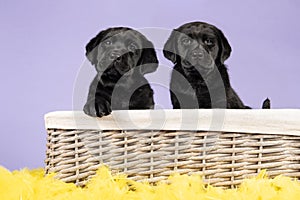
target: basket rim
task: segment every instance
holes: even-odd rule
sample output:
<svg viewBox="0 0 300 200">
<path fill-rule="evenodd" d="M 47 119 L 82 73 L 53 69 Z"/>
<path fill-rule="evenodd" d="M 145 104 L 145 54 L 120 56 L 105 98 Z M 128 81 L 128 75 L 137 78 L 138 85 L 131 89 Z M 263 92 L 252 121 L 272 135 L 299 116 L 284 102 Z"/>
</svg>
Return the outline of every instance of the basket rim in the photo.
<svg viewBox="0 0 300 200">
<path fill-rule="evenodd" d="M 246 133 L 269 134 L 292 135 L 300 136 L 300 109 L 225 109 L 163 109 L 161 110 L 123 110 L 113 111 L 110 115 L 99 118 L 88 116 L 81 111 L 57 111 L 48 113 L 44 116 L 46 129 L 50 129 L 105 130 L 154 130 L 152 131 L 165 130 L 192 131 L 207 131 L 230 132 Z"/>
</svg>

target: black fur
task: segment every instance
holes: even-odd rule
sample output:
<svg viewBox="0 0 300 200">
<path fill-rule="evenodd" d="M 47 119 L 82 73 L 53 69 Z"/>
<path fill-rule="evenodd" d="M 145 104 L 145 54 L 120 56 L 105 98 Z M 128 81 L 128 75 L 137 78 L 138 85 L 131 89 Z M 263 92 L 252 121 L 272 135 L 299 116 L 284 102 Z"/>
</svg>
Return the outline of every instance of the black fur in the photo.
<svg viewBox="0 0 300 200">
<path fill-rule="evenodd" d="M 265 109 L 270 109 L 271 107 L 271 103 L 269 98 L 268 98 L 264 100 L 263 103 L 262 108 Z"/>
<path fill-rule="evenodd" d="M 173 31 L 165 45 L 163 50 L 164 56 L 175 64 L 172 74 L 170 85 L 170 92 L 172 104 L 174 109 L 185 108 L 191 109 L 194 108 L 228 108 L 245 109 L 250 107 L 244 105 L 243 103 L 231 86 L 227 69 L 224 62 L 231 54 L 231 48 L 225 36 L 219 29 L 212 25 L 202 22 L 192 22 L 183 25 Z"/>
<path fill-rule="evenodd" d="M 87 100 L 83 110 L 87 115 L 101 117 L 110 114 L 112 110 L 137 109 L 154 109 L 153 91 L 148 82 L 144 77 L 144 74 L 154 72 L 158 66 L 158 62 L 153 45 L 147 38 L 137 31 L 126 27 L 115 27 L 102 31 L 86 45 L 86 55 L 92 65 L 94 65 L 97 71 L 97 75 L 91 83 Z"/>
</svg>

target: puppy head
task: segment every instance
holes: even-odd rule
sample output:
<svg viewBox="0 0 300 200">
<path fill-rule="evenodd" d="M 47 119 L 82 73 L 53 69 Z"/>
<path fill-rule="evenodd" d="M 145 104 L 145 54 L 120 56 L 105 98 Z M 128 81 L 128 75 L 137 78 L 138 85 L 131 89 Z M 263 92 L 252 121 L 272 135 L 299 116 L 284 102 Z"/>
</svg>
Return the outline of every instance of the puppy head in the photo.
<svg viewBox="0 0 300 200">
<path fill-rule="evenodd" d="M 109 69 L 113 69 L 119 76 L 131 74 L 133 68 L 139 65 L 141 74 L 149 73 L 155 71 L 158 66 L 158 62 L 154 48 L 152 43 L 143 35 L 137 31 L 130 28 L 124 27 L 115 27 L 102 31 L 92 39 L 90 41 L 86 46 L 86 55 L 89 61 L 95 66 L 98 73 L 101 73 Z"/>
<path fill-rule="evenodd" d="M 183 25 L 176 29 L 172 32 L 164 47 L 164 56 L 175 64 L 176 63 L 180 63 L 182 66 L 185 72 L 196 71 L 200 72 L 201 74 L 206 75 L 213 71 L 215 67 L 224 64 L 224 61 L 229 57 L 231 52 L 231 48 L 227 40 L 221 30 L 212 25 L 202 22 L 192 22 Z"/>
</svg>

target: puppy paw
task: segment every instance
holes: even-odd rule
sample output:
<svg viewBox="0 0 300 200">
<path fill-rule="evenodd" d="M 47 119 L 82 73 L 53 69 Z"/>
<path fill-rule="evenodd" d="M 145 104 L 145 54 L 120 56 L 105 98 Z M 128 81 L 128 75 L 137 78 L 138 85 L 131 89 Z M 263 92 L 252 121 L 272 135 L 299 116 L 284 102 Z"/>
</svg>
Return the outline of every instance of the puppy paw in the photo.
<svg viewBox="0 0 300 200">
<path fill-rule="evenodd" d="M 94 101 L 96 100 L 89 100 L 85 105 L 83 110 L 85 114 L 86 114 L 93 117 L 100 117 L 108 115 L 112 112 L 110 103 L 108 101 L 104 100 L 100 100 Z"/>
</svg>

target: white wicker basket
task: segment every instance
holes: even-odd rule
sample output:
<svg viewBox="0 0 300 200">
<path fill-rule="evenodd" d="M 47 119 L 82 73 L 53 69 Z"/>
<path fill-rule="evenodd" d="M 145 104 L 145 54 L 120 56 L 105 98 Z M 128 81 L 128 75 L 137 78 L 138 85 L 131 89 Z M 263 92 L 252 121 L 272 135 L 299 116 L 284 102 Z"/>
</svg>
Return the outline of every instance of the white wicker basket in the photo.
<svg viewBox="0 0 300 200">
<path fill-rule="evenodd" d="M 101 164 L 108 165 L 113 172 L 124 172 L 130 178 L 136 180 L 145 180 L 152 182 L 164 180 L 173 173 L 188 174 L 198 173 L 202 175 L 205 182 L 215 186 L 232 187 L 236 186 L 244 179 L 250 176 L 255 176 L 261 169 L 267 169 L 269 176 L 284 175 L 300 178 L 300 110 L 293 109 L 277 110 L 241 110 L 202 109 L 198 110 L 144 110 L 114 111 L 111 115 L 101 118 L 92 118 L 79 111 L 52 112 L 45 116 L 46 126 L 48 133 L 46 159 L 46 172 L 56 172 L 59 179 L 68 182 L 73 182 L 79 185 L 84 185 L 89 178 L 94 175 Z"/>
</svg>

